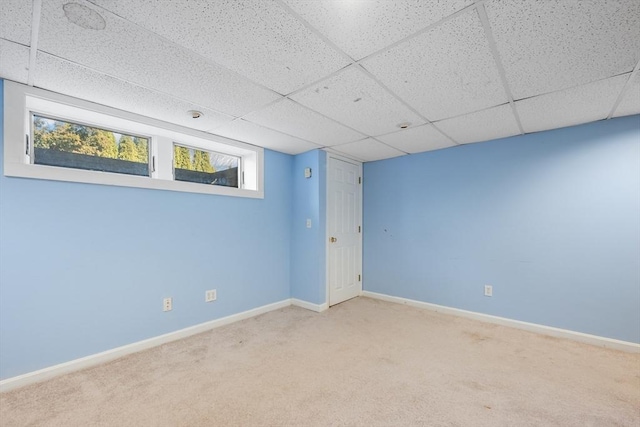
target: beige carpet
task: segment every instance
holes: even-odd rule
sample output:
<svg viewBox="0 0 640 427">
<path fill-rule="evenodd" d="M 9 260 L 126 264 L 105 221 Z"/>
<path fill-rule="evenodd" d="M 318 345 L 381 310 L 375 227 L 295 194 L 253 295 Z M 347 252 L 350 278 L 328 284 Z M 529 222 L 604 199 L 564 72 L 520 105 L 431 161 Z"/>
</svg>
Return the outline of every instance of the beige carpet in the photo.
<svg viewBox="0 0 640 427">
<path fill-rule="evenodd" d="M 114 361 L 108 364 L 0 395 L 1 426 L 409 426 L 640 426 L 640 356 L 547 337 L 531 333 L 366 298 L 356 298 L 320 314 L 293 307 L 286 308 Z"/>
</svg>

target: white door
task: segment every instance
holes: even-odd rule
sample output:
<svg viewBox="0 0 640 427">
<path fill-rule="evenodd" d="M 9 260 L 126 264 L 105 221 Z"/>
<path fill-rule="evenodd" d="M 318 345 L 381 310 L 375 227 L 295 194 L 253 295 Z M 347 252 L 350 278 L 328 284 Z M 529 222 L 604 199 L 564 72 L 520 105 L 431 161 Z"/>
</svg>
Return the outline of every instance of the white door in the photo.
<svg viewBox="0 0 640 427">
<path fill-rule="evenodd" d="M 329 305 L 334 305 L 360 295 L 362 290 L 361 272 L 362 258 L 361 220 L 362 216 L 361 165 L 354 162 L 345 161 L 329 156 L 327 213 L 328 255 Z"/>
</svg>

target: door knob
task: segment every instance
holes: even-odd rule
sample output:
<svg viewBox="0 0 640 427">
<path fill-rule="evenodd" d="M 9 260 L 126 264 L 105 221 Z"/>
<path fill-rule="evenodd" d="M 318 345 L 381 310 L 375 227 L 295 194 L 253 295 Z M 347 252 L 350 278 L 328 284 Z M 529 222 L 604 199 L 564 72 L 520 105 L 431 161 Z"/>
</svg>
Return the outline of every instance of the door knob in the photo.
<svg viewBox="0 0 640 427">
<path fill-rule="evenodd" d="M 333 237 L 331 237 L 330 240 L 331 243 L 333 243 L 337 242 L 337 238 Z"/>
</svg>

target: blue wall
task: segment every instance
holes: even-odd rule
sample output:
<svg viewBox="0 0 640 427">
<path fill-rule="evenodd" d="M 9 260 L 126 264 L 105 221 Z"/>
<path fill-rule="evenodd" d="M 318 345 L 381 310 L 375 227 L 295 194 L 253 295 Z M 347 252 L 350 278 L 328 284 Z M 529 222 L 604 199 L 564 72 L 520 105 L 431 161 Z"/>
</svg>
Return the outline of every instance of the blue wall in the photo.
<svg viewBox="0 0 640 427">
<path fill-rule="evenodd" d="M 0 177 L 0 380 L 292 297 L 318 304 L 325 303 L 326 152 L 314 151 L 293 157 L 265 150 L 265 198 L 260 200 L 152 190 Z M 636 116 L 365 164 L 364 199 L 364 286 L 367 290 L 640 343 L 640 116 Z M 161 311 L 162 297 L 173 296 L 175 309 L 167 314 Z M 217 288 L 219 301 L 204 304 L 204 290 Z M 492 299 L 482 296 L 484 283 L 495 286 Z M 2 107 L 0 102 L 0 164 L 2 168 Z M 311 180 L 303 177 L 305 166 L 314 169 Z M 306 229 L 306 218 L 312 219 L 312 228 Z"/>
<path fill-rule="evenodd" d="M 292 180 L 293 184 L 293 206 L 291 264 L 291 296 L 298 299 L 320 305 L 326 301 L 326 255 L 325 246 L 326 224 L 326 155 L 324 151 L 315 150 L 295 156 L 294 160 Z M 312 178 L 304 178 L 304 170 L 307 166 L 312 168 Z M 306 219 L 312 219 L 312 228 L 306 228 Z"/>
<path fill-rule="evenodd" d="M 364 285 L 366 290 L 633 342 L 640 342 L 640 115 L 622 118 L 365 164 L 364 201 Z M 493 284 L 494 297 L 483 297 L 484 284 Z"/>
<path fill-rule="evenodd" d="M 293 158 L 287 155 L 265 151 L 265 196 L 264 200 L 107 186 L 0 177 L 0 378 L 7 378 L 285 299 L 290 297 L 291 174 Z M 219 292 L 215 303 L 204 303 L 204 290 L 213 288 Z M 162 297 L 173 296 L 173 312 L 162 313 Z"/>
</svg>

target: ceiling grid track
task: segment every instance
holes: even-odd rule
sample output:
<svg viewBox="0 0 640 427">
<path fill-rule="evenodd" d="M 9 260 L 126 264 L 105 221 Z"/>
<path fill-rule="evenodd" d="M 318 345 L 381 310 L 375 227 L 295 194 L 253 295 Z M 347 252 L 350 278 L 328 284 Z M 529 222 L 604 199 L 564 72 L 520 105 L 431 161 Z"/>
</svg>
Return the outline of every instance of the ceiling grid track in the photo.
<svg viewBox="0 0 640 427">
<path fill-rule="evenodd" d="M 319 37 L 351 62 L 350 64 L 339 70 L 315 82 L 298 89 L 285 96 L 286 99 L 308 88 L 330 78 L 347 69 L 356 66 L 384 90 L 403 105 L 423 120 L 425 121 L 425 125 L 434 123 L 431 121 L 384 84 L 361 64 L 363 62 L 421 35 L 422 34 L 442 24 L 476 8 L 483 5 L 484 0 L 475 3 L 465 7 L 411 34 L 410 35 L 358 60 L 352 58 L 292 9 L 281 0 L 275 0 L 279 5 L 303 24 L 307 28 Z M 434 129 L 441 134 L 455 145 L 461 145 L 447 134 L 435 126 Z M 399 151 L 405 152 L 379 140 L 374 136 L 367 136 L 367 138 L 371 138 L 382 144 Z M 338 121 L 331 119 L 335 122 L 356 131 L 361 132 L 346 125 Z M 522 128 L 518 118 L 518 125 Z"/>
<path fill-rule="evenodd" d="M 411 111 L 425 121 L 425 125 L 429 124 L 433 125 L 433 122 L 426 117 L 417 110 L 410 105 L 394 92 L 390 89 L 377 78 L 370 72 L 360 64 L 358 65 L 361 69 L 382 88 L 393 97 L 400 102 Z M 451 141 L 453 143 L 457 145 L 461 145 L 448 135 L 436 127 L 436 130 Z M 393 148 L 398 149 L 394 147 Z"/>
<path fill-rule="evenodd" d="M 260 83 L 256 82 L 242 74 L 236 71 L 230 69 L 223 65 L 211 60 L 197 52 L 192 50 L 169 39 L 134 22 L 112 11 L 89 0 L 88 0 L 92 5 L 120 19 L 125 21 L 131 25 L 135 26 L 142 30 L 179 49 L 187 52 L 199 58 L 208 64 L 213 65 L 233 74 L 246 82 L 250 83 L 275 94 L 281 97 L 284 97 L 284 95 Z M 230 115 L 227 112 L 222 114 Z"/>
<path fill-rule="evenodd" d="M 503 85 L 503 87 L 507 96 L 521 134 L 525 134 L 519 115 L 515 106 L 515 102 L 506 77 L 506 73 L 499 54 L 497 47 L 491 28 L 484 4 L 478 4 L 476 9 L 484 29 L 485 34 Z"/>
<path fill-rule="evenodd" d="M 606 118 L 607 120 L 612 118 L 616 111 L 623 98 L 625 97 L 626 93 L 630 87 L 633 80 L 638 72 L 640 68 L 640 59 L 636 64 L 633 70 L 630 74 L 628 78 L 620 92 L 610 112 Z"/>
<path fill-rule="evenodd" d="M 332 41 L 313 26 L 303 18 L 296 12 L 290 7 L 281 0 L 275 0 L 276 3 L 284 10 L 296 19 L 302 24 L 309 30 L 318 37 L 325 43 L 342 55 L 347 61 L 351 63 L 356 61 L 345 52 L 341 49 Z"/>
<path fill-rule="evenodd" d="M 234 118 L 230 122 L 239 117 L 219 111 L 214 108 L 208 107 L 194 103 L 194 102 L 157 89 L 142 85 L 120 77 L 116 76 L 112 74 L 103 72 L 98 70 L 65 58 L 41 50 L 41 54 L 52 57 L 65 62 L 108 77 L 149 91 L 184 103 L 208 110 Z M 101 105 L 105 105 L 98 102 L 93 101 L 91 102 Z M 273 102 L 279 101 L 277 100 Z"/>
<path fill-rule="evenodd" d="M 29 67 L 27 84 L 33 87 L 35 78 L 39 36 L 42 4 L 42 0 L 33 0 L 31 36 L 30 46 Z"/>
<path fill-rule="evenodd" d="M 631 29 L 640 22 L 639 0 L 621 0 L 619 9 L 604 10 L 592 4 L 570 5 L 553 2 L 502 2 L 498 0 L 457 0 L 453 2 L 402 2 L 402 6 L 368 2 L 340 5 L 322 1 L 272 0 L 256 8 L 242 1 L 191 8 L 188 0 L 176 0 L 167 5 L 121 0 L 79 0 L 77 6 L 103 14 L 111 22 L 105 32 L 86 32 L 83 25 L 62 14 L 57 1 L 31 0 L 0 0 L 16 6 L 5 16 L 0 16 L 1 44 L 7 55 L 0 72 L 23 84 L 91 100 L 97 104 L 135 111 L 212 134 L 220 133 L 251 144 L 295 154 L 319 147 L 339 153 L 342 146 L 356 158 L 388 158 L 518 135 L 532 131 L 559 128 L 568 123 L 607 120 L 620 115 L 637 114 L 636 94 L 640 77 L 639 43 Z M 171 67 L 155 69 L 142 61 L 122 70 L 112 65 L 134 54 L 164 58 Z M 179 115 L 188 107 L 203 111 L 212 119 L 193 123 Z M 144 80 L 137 71 L 158 73 L 158 78 Z M 193 74 L 204 81 L 185 80 Z M 140 97 L 126 96 L 129 92 L 140 93 Z M 351 105 L 363 98 L 369 102 Z"/>
<path fill-rule="evenodd" d="M 229 122 L 206 131 L 205 132 L 209 133 L 213 130 L 218 129 L 227 125 L 230 123 L 238 121 L 243 121 L 251 124 L 255 126 L 270 130 L 281 134 L 290 137 L 312 144 L 320 148 L 324 147 L 323 145 L 306 139 L 301 137 L 297 136 L 275 129 L 256 123 L 250 121 L 242 118 L 235 118 Z M 248 142 L 244 142 L 252 145 L 256 145 Z M 233 139 L 235 138 L 226 137 L 225 138 Z"/>
<path fill-rule="evenodd" d="M 389 88 L 363 66 L 361 62 L 371 58 L 421 35 L 422 34 L 483 4 L 484 0 L 475 3 L 465 7 L 414 33 L 363 58 L 356 60 L 352 58 L 292 9 L 281 0 L 275 0 L 279 5 L 303 24 L 307 28 L 319 37 L 351 62 L 350 64 L 319 80 L 313 83 L 300 88 L 285 96 L 286 99 L 308 88 L 330 78 L 347 69 L 356 66 L 394 98 L 423 120 L 428 124 L 433 123 Z M 434 126 L 438 132 L 455 144 L 459 146 L 458 142 L 442 131 Z M 400 151 L 399 149 L 376 139 L 377 141 L 394 149 Z M 356 131 L 361 132 L 332 119 L 335 122 Z M 366 136 L 375 139 L 375 136 Z"/>
<path fill-rule="evenodd" d="M 467 6 L 417 31 L 403 38 L 360 59 L 355 62 L 359 64 L 381 54 L 417 37 L 457 17 L 474 9 L 478 6 L 485 2 L 484 0 Z"/>
</svg>

